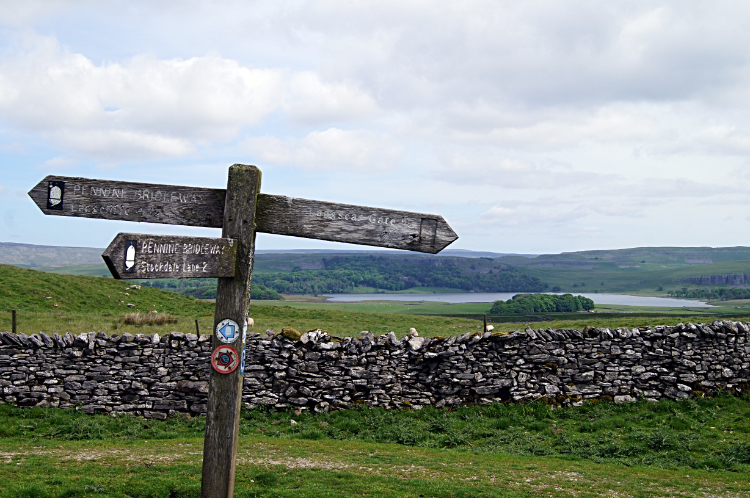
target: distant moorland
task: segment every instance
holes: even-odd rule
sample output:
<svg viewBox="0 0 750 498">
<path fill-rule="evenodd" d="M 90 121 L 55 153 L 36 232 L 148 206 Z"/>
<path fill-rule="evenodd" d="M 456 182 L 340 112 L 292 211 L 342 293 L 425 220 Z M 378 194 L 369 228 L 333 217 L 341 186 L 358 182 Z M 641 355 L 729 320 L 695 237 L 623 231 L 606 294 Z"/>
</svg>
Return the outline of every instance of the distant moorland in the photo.
<svg viewBox="0 0 750 498">
<path fill-rule="evenodd" d="M 428 292 L 507 292 L 638 293 L 662 296 L 672 295 L 719 300 L 744 298 L 736 291 L 727 293 L 726 289 L 744 289 L 750 287 L 750 247 L 714 248 L 673 248 L 661 247 L 575 252 L 552 255 L 504 255 L 453 250 L 449 255 L 426 255 L 391 251 L 375 253 L 360 252 L 260 252 L 255 257 L 254 283 L 267 289 L 261 289 L 264 299 L 274 299 L 275 293 L 298 294 L 381 292 L 421 293 Z M 100 276 L 110 276 L 100 257 L 101 249 L 55 247 L 0 243 L 0 262 L 55 273 Z M 212 298 L 215 294 L 215 280 L 187 279 L 183 280 L 157 280 L 141 283 L 200 298 Z"/>
</svg>

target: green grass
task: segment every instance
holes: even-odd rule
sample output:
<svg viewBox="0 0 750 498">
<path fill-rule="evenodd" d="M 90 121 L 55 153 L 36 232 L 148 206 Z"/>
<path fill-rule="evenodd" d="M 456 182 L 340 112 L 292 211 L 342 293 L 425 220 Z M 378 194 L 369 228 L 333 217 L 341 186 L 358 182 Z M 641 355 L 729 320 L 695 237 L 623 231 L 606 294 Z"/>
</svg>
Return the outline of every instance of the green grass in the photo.
<svg viewBox="0 0 750 498">
<path fill-rule="evenodd" d="M 176 294 L 142 286 L 140 290 L 130 288 L 131 282 L 100 277 L 65 275 L 61 275 L 20 268 L 8 265 L 0 265 L 0 309 L 7 310 L 14 309 L 31 312 L 44 312 L 70 314 L 95 314 L 109 316 L 118 316 L 130 311 L 148 311 L 153 310 L 186 316 L 200 315 L 213 307 L 206 303 Z M 126 306 L 133 303 L 134 307 Z"/>
<path fill-rule="evenodd" d="M 750 399 L 721 397 L 678 402 L 616 404 L 600 403 L 554 410 L 543 404 L 504 405 L 410 412 L 364 408 L 329 413 L 297 415 L 263 409 L 242 410 L 236 484 L 238 497 L 261 496 L 438 496 L 442 497 L 633 496 L 746 496 L 750 491 Z M 129 416 L 85 415 L 72 410 L 0 408 L 0 497 L 193 497 L 199 494 L 203 418 L 154 421 Z"/>
<path fill-rule="evenodd" d="M 649 467 L 626 467 L 547 457 L 522 457 L 499 455 L 467 455 L 459 452 L 356 442 L 310 441 L 278 441 L 256 436 L 240 439 L 234 496 L 239 498 L 262 497 L 339 497 L 343 496 L 473 498 L 505 497 L 532 498 L 553 496 L 590 498 L 604 496 L 637 497 L 712 496 L 731 498 L 746 496 L 750 489 L 745 477 L 732 472 L 685 469 L 675 471 Z M 0 464 L 0 498 L 69 498 L 73 497 L 116 498 L 197 498 L 200 492 L 200 464 L 201 440 L 194 438 L 133 444 L 117 442 L 72 443 L 11 446 L 12 452 L 25 451 L 25 456 L 11 456 L 6 464 Z"/>
<path fill-rule="evenodd" d="M 592 401 L 581 406 L 555 409 L 543 403 L 472 406 L 443 409 L 426 408 L 418 411 L 387 410 L 363 405 L 358 408 L 327 413 L 304 413 L 280 412 L 263 407 L 241 411 L 240 436 L 258 436 L 286 440 L 328 440 L 391 444 L 413 447 L 460 450 L 472 454 L 534 456 L 555 456 L 626 465 L 649 465 L 665 468 L 723 469 L 744 472 L 750 471 L 750 397 L 721 396 L 717 398 L 619 404 Z M 0 415 L 4 422 L 0 430 L 0 439 L 36 441 L 90 441 L 94 440 L 123 441 L 159 440 L 202 436 L 205 418 L 172 417 L 166 421 L 152 421 L 130 416 L 85 415 L 74 410 L 58 410 L 50 408 L 23 409 L 0 404 Z"/>
<path fill-rule="evenodd" d="M 413 326 L 425 337 L 450 335 L 462 331 L 479 331 L 481 326 L 479 321 L 458 317 L 394 315 L 383 313 L 349 312 L 321 309 L 300 309 L 286 306 L 257 305 L 252 303 L 250 311 L 256 326 L 249 331 L 263 334 L 267 328 L 279 333 L 283 327 L 292 327 L 303 332 L 319 328 L 328 330 L 330 334 L 341 337 L 350 336 L 359 336 L 361 331 L 369 330 L 378 335 L 393 331 L 400 337 L 407 334 Z M 176 311 L 177 323 L 160 326 L 142 326 L 126 325 L 122 322 L 123 315 L 72 314 L 59 312 L 31 312 L 19 311 L 17 315 L 17 331 L 28 334 L 43 332 L 49 334 L 70 332 L 75 334 L 92 331 L 108 333 L 155 334 L 161 335 L 175 331 L 186 333 L 195 333 L 195 320 L 198 320 L 201 333 L 212 331 L 214 315 L 213 304 L 201 303 L 206 305 L 205 311 L 199 315 L 180 316 Z M 0 312 L 0 331 L 11 331 L 11 312 Z"/>
<path fill-rule="evenodd" d="M 96 277 L 61 275 L 30 270 L 7 265 L 0 266 L 0 331 L 11 331 L 11 310 L 16 308 L 18 331 L 28 334 L 42 332 L 49 333 L 76 333 L 93 331 L 109 333 L 168 333 L 172 331 L 194 332 L 197 318 L 201 332 L 206 333 L 213 328 L 214 304 L 170 292 L 144 286 L 139 289 L 132 289 L 127 281 Z M 279 332 L 281 328 L 290 326 L 302 331 L 318 328 L 327 329 L 331 334 L 339 336 L 357 335 L 366 329 L 378 334 L 394 331 L 400 336 L 408 333 L 410 327 L 416 327 L 424 336 L 448 334 L 457 327 L 479 327 L 476 321 L 464 318 L 449 318 L 437 316 L 413 316 L 363 312 L 342 312 L 334 309 L 320 308 L 305 309 L 296 307 L 261 304 L 254 302 L 251 306 L 251 315 L 255 321 L 255 331 L 263 333 L 267 328 Z M 177 323 L 164 326 L 144 327 L 129 326 L 122 323 L 124 315 L 135 310 L 167 312 L 178 317 Z"/>
<path fill-rule="evenodd" d="M 19 268 L 14 266 L 0 265 L 0 310 L 0 330 L 11 330 L 11 308 L 18 311 L 18 330 L 28 334 L 42 331 L 46 333 L 101 331 L 107 333 L 167 333 L 172 331 L 195 332 L 195 319 L 199 321 L 201 332 L 210 331 L 213 325 L 214 304 L 154 288 L 143 286 L 139 290 L 131 289 L 129 282 L 98 277 L 60 275 Z M 360 312 L 344 313 L 327 309 L 303 309 L 252 303 L 251 314 L 255 320 L 255 330 L 262 333 L 268 328 L 278 331 L 288 326 L 304 331 L 317 328 L 327 329 L 336 336 L 357 335 L 365 329 L 379 334 L 394 330 L 399 336 L 408 333 L 410 327 L 416 327 L 425 334 L 444 335 L 455 326 L 477 325 L 475 321 L 459 318 L 394 316 L 389 314 Z M 158 327 L 139 327 L 124 325 L 121 319 L 125 314 L 136 310 L 145 311 L 156 310 L 178 316 L 177 324 Z"/>
</svg>

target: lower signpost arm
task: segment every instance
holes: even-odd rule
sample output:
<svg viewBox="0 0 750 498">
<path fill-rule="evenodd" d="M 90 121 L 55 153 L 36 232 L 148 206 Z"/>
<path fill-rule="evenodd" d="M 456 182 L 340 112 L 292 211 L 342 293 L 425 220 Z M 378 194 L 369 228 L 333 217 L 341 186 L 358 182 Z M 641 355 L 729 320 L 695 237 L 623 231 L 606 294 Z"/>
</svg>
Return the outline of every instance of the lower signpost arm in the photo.
<svg viewBox="0 0 750 498">
<path fill-rule="evenodd" d="M 229 171 L 222 237 L 236 239 L 238 243 L 234 278 L 218 278 L 214 326 L 212 333 L 212 351 L 203 459 L 201 498 L 229 498 L 233 496 L 244 366 L 243 354 L 248 313 L 255 240 L 255 212 L 261 179 L 261 171 L 254 166 L 233 165 Z"/>
</svg>

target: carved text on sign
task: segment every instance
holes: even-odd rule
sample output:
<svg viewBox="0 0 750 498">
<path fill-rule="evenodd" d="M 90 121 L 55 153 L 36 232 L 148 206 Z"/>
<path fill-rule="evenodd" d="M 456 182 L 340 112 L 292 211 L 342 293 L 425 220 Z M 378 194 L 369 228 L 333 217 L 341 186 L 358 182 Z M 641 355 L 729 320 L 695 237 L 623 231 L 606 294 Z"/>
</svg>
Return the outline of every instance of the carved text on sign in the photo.
<svg viewBox="0 0 750 498">
<path fill-rule="evenodd" d="M 403 217 L 378 216 L 377 214 L 365 214 L 352 212 L 325 210 L 320 210 L 314 211 L 311 209 L 308 213 L 309 216 L 325 220 L 338 221 L 367 222 L 374 225 L 385 225 L 408 224 L 407 218 Z"/>
<path fill-rule="evenodd" d="M 119 234 L 102 255 L 115 278 L 208 278 L 233 276 L 236 252 L 236 245 L 234 239 L 218 238 L 141 235 L 136 234 Z"/>
</svg>

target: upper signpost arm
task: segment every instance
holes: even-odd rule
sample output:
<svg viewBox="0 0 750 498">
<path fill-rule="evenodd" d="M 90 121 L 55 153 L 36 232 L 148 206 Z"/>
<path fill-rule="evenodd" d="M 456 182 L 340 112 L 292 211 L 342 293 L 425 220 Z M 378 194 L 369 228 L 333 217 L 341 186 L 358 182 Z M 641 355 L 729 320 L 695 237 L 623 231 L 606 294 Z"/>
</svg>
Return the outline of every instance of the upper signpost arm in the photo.
<svg viewBox="0 0 750 498">
<path fill-rule="evenodd" d="M 170 185 L 165 185 L 59 176 L 50 175 L 46 177 L 28 193 L 36 205 L 47 215 L 92 218 L 179 225 L 222 228 L 222 224 L 226 190 Z"/>
<path fill-rule="evenodd" d="M 269 233 L 437 254 L 459 237 L 442 217 L 438 215 L 384 209 L 295 198 L 276 195 L 258 194 L 256 220 L 258 232 Z M 54 215 L 221 228 L 224 217 L 226 190 L 54 176 L 48 176 L 28 193 L 44 214 Z"/>
<path fill-rule="evenodd" d="M 459 237 L 441 216 L 311 200 L 275 195 L 259 194 L 256 215 L 258 232 L 317 239 L 416 251 L 435 254 L 439 252 Z"/>
</svg>

